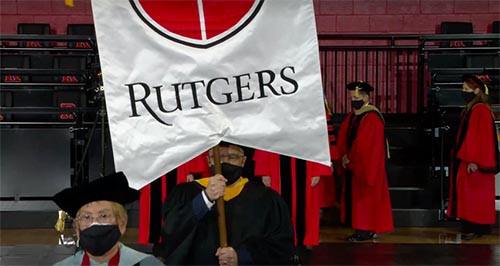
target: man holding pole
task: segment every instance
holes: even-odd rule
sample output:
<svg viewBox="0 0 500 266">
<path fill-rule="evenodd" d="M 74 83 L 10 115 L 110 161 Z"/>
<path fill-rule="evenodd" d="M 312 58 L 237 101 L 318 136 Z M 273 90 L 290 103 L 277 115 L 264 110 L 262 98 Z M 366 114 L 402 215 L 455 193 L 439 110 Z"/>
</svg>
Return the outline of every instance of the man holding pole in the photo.
<svg viewBox="0 0 500 266">
<path fill-rule="evenodd" d="M 232 144 L 222 143 L 218 145 L 220 152 L 221 174 L 191 182 L 178 185 L 168 198 L 163 208 L 164 225 L 162 229 L 162 243 L 156 246 L 154 250 L 155 255 L 161 257 L 167 265 L 198 265 L 202 264 L 225 265 L 253 264 L 260 265 L 268 264 L 277 265 L 289 264 L 294 254 L 293 231 L 287 206 L 278 194 L 271 189 L 258 184 L 250 183 L 241 175 L 246 159 L 243 148 Z M 227 246 L 219 241 L 218 211 L 215 207 L 215 201 L 222 197 L 225 203 L 225 219 L 227 231 Z M 209 164 L 212 170 L 215 165 L 213 149 L 209 155 Z"/>
<path fill-rule="evenodd" d="M 138 190 L 159 177 L 223 141 L 276 153 L 329 166 L 328 137 L 323 105 L 323 93 L 313 1 L 274 1 L 254 0 L 232 1 L 105 1 L 91 0 L 106 97 L 107 112 L 116 168 L 132 177 L 129 184 Z M 212 188 L 221 184 L 224 189 L 224 201 L 218 200 L 217 209 L 226 203 L 227 243 L 234 251 L 232 264 L 238 263 L 271 264 L 285 264 L 293 252 L 293 235 L 287 208 L 277 194 L 269 189 L 255 186 L 239 178 L 233 182 L 222 165 L 223 184 L 215 174 L 211 178 L 179 185 L 170 195 L 163 210 L 165 222 L 162 235 L 163 244 L 157 246 L 157 253 L 170 264 L 209 264 L 230 263 L 222 241 L 216 241 L 219 230 L 217 214 L 224 214 L 211 206 L 211 201 L 220 195 L 212 194 Z M 222 147 L 220 153 L 223 164 L 241 167 L 245 159 L 228 160 L 230 149 Z"/>
</svg>

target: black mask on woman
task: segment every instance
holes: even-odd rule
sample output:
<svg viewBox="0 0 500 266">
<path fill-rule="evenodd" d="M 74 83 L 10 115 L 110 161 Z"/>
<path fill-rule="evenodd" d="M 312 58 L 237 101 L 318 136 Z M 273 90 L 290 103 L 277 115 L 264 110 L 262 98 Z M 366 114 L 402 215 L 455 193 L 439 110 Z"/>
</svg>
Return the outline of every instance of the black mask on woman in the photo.
<svg viewBox="0 0 500 266">
<path fill-rule="evenodd" d="M 355 109 L 357 110 L 359 109 L 365 104 L 363 100 L 352 100 L 351 102 L 351 106 Z"/>
<path fill-rule="evenodd" d="M 221 173 L 228 181 L 227 180 L 227 185 L 233 184 L 236 181 L 241 177 L 243 171 L 242 167 L 226 163 L 222 163 L 221 166 Z M 213 176 L 214 174 L 215 176 L 215 170 L 214 166 L 210 166 L 210 170 Z"/>
<path fill-rule="evenodd" d="M 105 225 L 95 224 L 81 231 L 79 235 L 79 242 L 81 247 L 86 251 L 95 256 L 102 256 L 114 246 L 118 241 L 121 235 L 118 225 L 111 225 L 107 224 Z"/>
<path fill-rule="evenodd" d="M 462 91 L 462 94 L 463 98 L 467 104 L 468 103 L 471 102 L 476 96 L 477 95 L 473 93 L 475 92 L 468 92 Z"/>
</svg>

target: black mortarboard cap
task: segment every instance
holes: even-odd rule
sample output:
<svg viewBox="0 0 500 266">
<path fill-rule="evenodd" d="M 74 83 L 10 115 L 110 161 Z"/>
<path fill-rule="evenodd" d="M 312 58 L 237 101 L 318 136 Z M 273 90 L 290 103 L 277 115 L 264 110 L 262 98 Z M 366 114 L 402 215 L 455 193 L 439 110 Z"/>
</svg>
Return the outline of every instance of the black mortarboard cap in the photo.
<svg viewBox="0 0 500 266">
<path fill-rule="evenodd" d="M 129 187 L 128 182 L 125 176 L 121 171 L 95 180 L 86 184 L 79 186 L 65 189 L 54 195 L 53 200 L 62 210 L 68 213 L 71 217 L 75 217 L 79 209 L 85 204 L 96 201 L 105 200 L 119 203 L 123 205 L 127 204 L 139 199 L 140 193 L 138 190 Z"/>
<path fill-rule="evenodd" d="M 355 81 L 357 82 L 352 82 L 348 84 L 346 86 L 348 90 L 355 90 L 363 92 L 368 93 L 374 90 L 374 88 L 369 84 L 363 81 Z"/>
</svg>

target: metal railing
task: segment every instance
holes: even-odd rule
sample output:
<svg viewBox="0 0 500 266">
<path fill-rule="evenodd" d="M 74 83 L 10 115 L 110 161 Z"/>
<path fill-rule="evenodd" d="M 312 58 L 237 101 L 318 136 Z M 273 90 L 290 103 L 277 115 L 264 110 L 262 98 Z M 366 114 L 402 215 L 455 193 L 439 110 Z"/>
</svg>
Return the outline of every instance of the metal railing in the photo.
<svg viewBox="0 0 500 266">
<path fill-rule="evenodd" d="M 97 74 L 100 68 L 95 38 L 91 36 L 81 35 L 48 35 L 26 34 L 15 34 L 13 35 L 0 35 L 0 61 L 4 61 L 0 70 L 2 78 L 0 82 L 0 98 L 1 102 L 0 107 L 0 125 L 49 126 L 55 126 L 75 124 L 76 120 L 62 121 L 57 117 L 62 114 L 82 114 L 82 117 L 88 117 L 84 114 L 96 113 L 98 108 L 91 105 L 95 95 L 99 92 L 94 92 L 97 86 L 98 80 Z M 46 105 L 36 104 L 32 106 L 17 106 L 12 102 L 14 93 L 18 99 L 24 95 L 42 95 L 46 98 L 50 98 L 49 94 L 60 95 L 67 93 L 78 93 L 90 105 L 78 106 L 71 108 L 64 108 L 54 105 Z M 59 58 L 80 58 L 84 68 L 55 67 L 48 64 L 33 64 L 33 59 L 54 60 L 53 65 Z M 22 57 L 22 66 L 12 67 L 6 60 L 11 58 Z M 75 48 L 75 43 L 84 42 L 89 44 L 88 48 Z M 36 47 L 26 47 L 28 42 L 36 42 L 40 44 Z M 4 80 L 5 76 L 16 77 L 15 81 Z M 64 77 L 76 79 L 64 82 Z M 24 117 L 20 120 L 16 120 L 19 115 Z"/>
<path fill-rule="evenodd" d="M 384 114 L 421 114 L 426 111 L 428 89 L 430 85 L 430 79 L 427 66 L 427 54 L 445 51 L 473 51 L 477 52 L 490 51 L 496 47 L 481 46 L 482 42 L 486 46 L 488 42 L 500 40 L 499 34 L 463 34 L 409 35 L 359 34 L 345 34 L 341 35 L 318 35 L 324 94 L 335 114 L 345 114 L 351 110 L 349 94 L 344 86 L 351 81 L 363 80 L 373 85 L 376 90 L 371 96 L 372 101 Z M 1 43 L 14 42 L 18 43 L 34 40 L 42 42 L 53 42 L 59 46 L 35 48 L 15 47 L 0 47 L 0 52 L 5 55 L 14 52 L 28 53 L 41 51 L 53 53 L 66 52 L 72 52 L 87 53 L 95 63 L 94 68 L 98 68 L 98 59 L 95 47 L 95 39 L 88 36 L 64 35 L 0 35 Z M 476 46 L 455 48 L 439 47 L 442 42 L 458 39 L 475 42 Z M 93 44 L 94 49 L 73 49 L 64 44 L 79 41 L 87 41 Z M 32 85 L 34 84 L 20 84 L 16 85 L 8 84 L 12 86 Z M 47 70 L 41 70 L 39 74 Z"/>
<path fill-rule="evenodd" d="M 422 111 L 421 107 L 417 104 L 425 94 L 418 88 L 418 71 L 421 64 L 419 60 L 419 35 L 319 35 L 320 51 L 320 58 L 325 96 L 332 108 L 333 113 L 346 113 L 351 110 L 349 94 L 346 90 L 346 84 L 353 81 L 363 80 L 371 84 L 375 89 L 371 96 L 371 101 L 384 113 L 417 113 Z"/>
<path fill-rule="evenodd" d="M 322 71 L 324 94 L 335 114 L 344 114 L 350 111 L 350 97 L 344 86 L 350 82 L 360 80 L 370 83 L 375 89 L 371 96 L 371 100 L 383 113 L 414 114 L 421 114 L 427 111 L 427 97 L 432 77 L 429 74 L 427 63 L 429 54 L 447 52 L 475 53 L 476 54 L 498 52 L 500 48 L 490 44 L 495 41 L 499 42 L 500 34 L 446 34 L 424 35 L 345 35 L 318 35 L 319 42 L 320 58 Z M 475 45 L 471 47 L 443 47 L 444 42 L 458 40 L 469 41 Z M 453 69 L 465 73 L 493 72 L 499 70 L 488 68 L 471 68 L 467 69 Z"/>
</svg>

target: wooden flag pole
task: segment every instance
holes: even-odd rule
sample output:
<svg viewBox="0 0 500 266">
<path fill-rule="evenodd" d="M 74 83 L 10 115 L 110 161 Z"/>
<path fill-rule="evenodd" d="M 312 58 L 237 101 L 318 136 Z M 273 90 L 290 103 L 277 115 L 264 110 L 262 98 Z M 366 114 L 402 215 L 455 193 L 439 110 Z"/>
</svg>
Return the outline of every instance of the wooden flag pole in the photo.
<svg viewBox="0 0 500 266">
<path fill-rule="evenodd" d="M 227 238 L 226 221 L 225 216 L 225 212 L 224 201 L 223 197 L 219 197 L 216 201 L 217 208 L 218 214 L 218 221 L 219 233 L 220 247 L 228 247 Z M 217 145 L 213 148 L 214 162 L 215 174 L 220 174 L 223 172 L 221 171 L 220 152 L 219 145 Z"/>
</svg>

